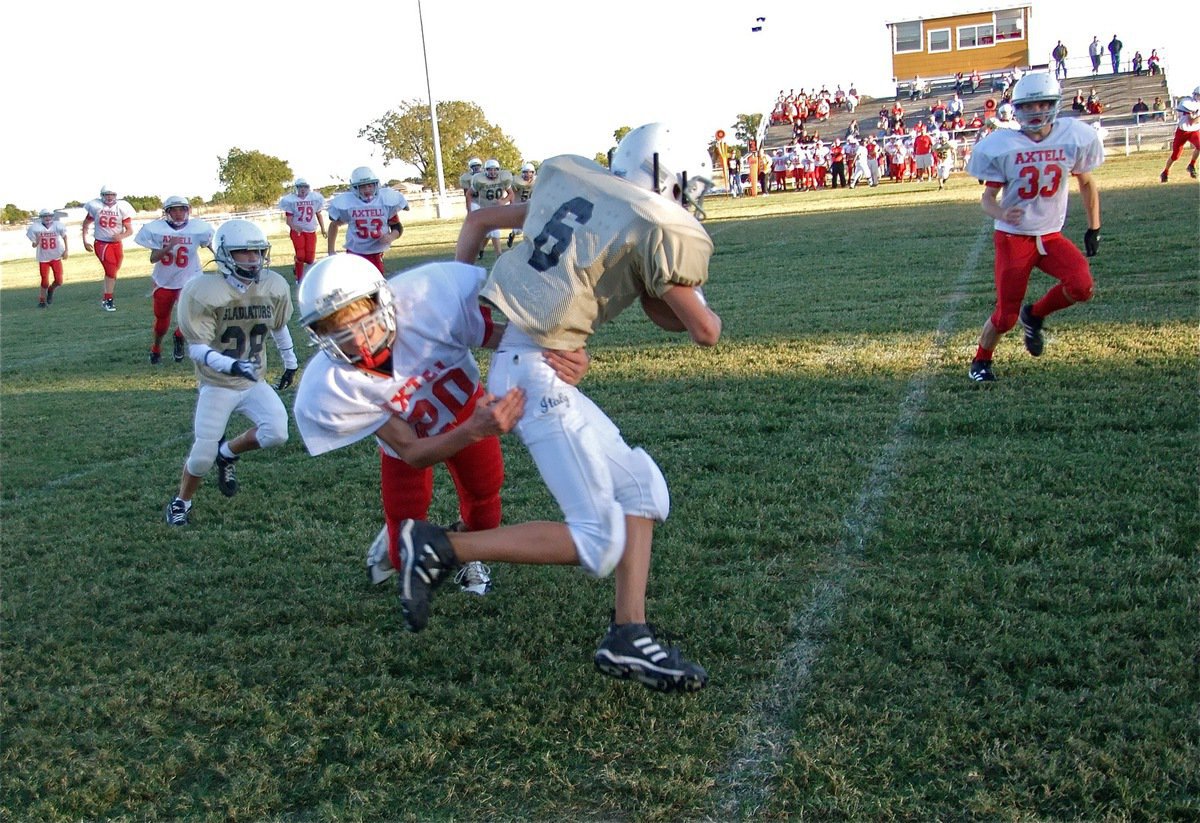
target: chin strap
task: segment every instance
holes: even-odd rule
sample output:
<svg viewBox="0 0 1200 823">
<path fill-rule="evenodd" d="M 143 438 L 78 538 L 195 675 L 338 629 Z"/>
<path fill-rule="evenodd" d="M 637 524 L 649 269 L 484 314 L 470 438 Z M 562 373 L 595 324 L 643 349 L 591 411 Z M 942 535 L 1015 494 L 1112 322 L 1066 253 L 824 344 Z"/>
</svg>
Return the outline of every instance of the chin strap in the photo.
<svg viewBox="0 0 1200 823">
<path fill-rule="evenodd" d="M 372 354 L 367 348 L 360 348 L 360 359 L 357 365 L 370 369 L 375 370 L 388 361 L 391 356 L 390 346 L 385 346 L 378 353 Z"/>
</svg>

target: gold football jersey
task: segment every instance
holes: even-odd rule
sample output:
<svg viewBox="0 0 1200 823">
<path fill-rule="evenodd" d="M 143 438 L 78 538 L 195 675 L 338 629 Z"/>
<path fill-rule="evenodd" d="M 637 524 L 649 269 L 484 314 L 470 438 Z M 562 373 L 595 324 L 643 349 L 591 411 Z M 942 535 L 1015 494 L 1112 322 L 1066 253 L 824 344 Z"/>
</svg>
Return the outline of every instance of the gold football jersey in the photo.
<svg viewBox="0 0 1200 823">
<path fill-rule="evenodd" d="M 512 185 L 513 195 L 512 202 L 517 204 L 526 202 L 531 198 L 533 188 L 537 180 L 535 175 L 533 180 L 526 182 L 520 174 L 513 177 Z"/>
<path fill-rule="evenodd" d="M 504 205 L 503 198 L 506 191 L 511 190 L 513 181 L 511 172 L 501 169 L 498 178 L 494 180 L 487 177 L 486 172 L 479 172 L 472 177 L 470 187 L 476 196 L 476 201 L 480 207 L 486 207 Z"/>
<path fill-rule="evenodd" d="M 706 282 L 713 245 L 705 229 L 688 211 L 665 196 L 638 188 L 583 157 L 564 155 L 548 159 L 540 168 L 523 229 L 524 241 L 499 257 L 480 294 L 543 347 L 570 350 L 580 347 L 601 324 L 615 317 L 645 293 L 659 298 L 671 285 L 700 286 Z"/>
<path fill-rule="evenodd" d="M 263 269 L 259 280 L 243 292 L 230 285 L 221 273 L 205 273 L 190 280 L 181 291 L 177 307 L 178 324 L 188 342 L 208 345 L 217 352 L 233 358 L 253 361 L 261 381 L 267 367 L 266 340 L 270 333 L 286 325 L 293 311 L 290 288 L 282 276 L 270 269 Z M 244 389 L 249 385 L 245 379 L 223 373 L 206 365 L 196 364 L 196 373 L 200 382 L 226 388 Z"/>
</svg>

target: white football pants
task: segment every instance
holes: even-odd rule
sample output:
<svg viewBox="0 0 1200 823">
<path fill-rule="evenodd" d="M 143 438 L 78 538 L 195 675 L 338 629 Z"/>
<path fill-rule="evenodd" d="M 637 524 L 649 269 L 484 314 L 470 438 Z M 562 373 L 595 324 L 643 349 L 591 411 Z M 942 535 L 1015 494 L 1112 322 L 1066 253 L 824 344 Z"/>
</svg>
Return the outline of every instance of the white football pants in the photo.
<svg viewBox="0 0 1200 823">
<path fill-rule="evenodd" d="M 641 516 L 661 522 L 669 515 L 669 495 L 666 482 L 656 464 L 642 449 L 631 449 L 607 415 L 578 389 L 560 380 L 543 358 L 541 346 L 510 324 L 498 349 L 492 356 L 487 390 L 498 397 L 517 385 L 526 390 L 526 409 L 515 430 L 530 453 L 542 477 L 563 512 L 583 568 L 596 577 L 606 576 L 617 566 L 625 547 L 625 515 Z"/>
</svg>

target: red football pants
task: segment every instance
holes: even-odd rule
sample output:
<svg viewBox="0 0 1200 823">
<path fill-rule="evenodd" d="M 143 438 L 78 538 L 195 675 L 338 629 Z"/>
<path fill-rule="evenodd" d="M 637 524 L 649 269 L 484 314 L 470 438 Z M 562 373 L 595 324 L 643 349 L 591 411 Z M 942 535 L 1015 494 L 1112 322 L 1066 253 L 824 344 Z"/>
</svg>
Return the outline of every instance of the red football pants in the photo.
<svg viewBox="0 0 1200 823">
<path fill-rule="evenodd" d="M 1006 332 L 1016 325 L 1032 271 L 1035 266 L 1060 282 L 1051 291 L 1058 289 L 1066 300 L 1057 300 L 1061 307 L 1090 299 L 1093 292 L 1093 281 L 1087 261 L 1082 252 L 1059 232 L 1038 236 L 1018 235 L 996 230 L 994 234 L 995 256 L 994 275 L 997 298 L 996 307 L 990 319 L 993 327 L 1000 332 Z"/>
</svg>

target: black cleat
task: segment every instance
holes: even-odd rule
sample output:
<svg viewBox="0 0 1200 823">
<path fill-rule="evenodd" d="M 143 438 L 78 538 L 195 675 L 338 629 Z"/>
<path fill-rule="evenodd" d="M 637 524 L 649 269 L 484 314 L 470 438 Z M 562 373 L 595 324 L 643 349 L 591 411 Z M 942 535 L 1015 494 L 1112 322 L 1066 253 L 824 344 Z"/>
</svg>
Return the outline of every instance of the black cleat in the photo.
<svg viewBox="0 0 1200 823">
<path fill-rule="evenodd" d="M 58 286 L 54 285 L 50 285 L 47 289 L 46 301 L 45 301 L 47 305 L 51 304 L 53 299 L 54 292 Z"/>
<path fill-rule="evenodd" d="M 969 378 L 975 382 L 992 382 L 996 380 L 992 370 L 992 361 L 988 360 L 977 360 L 972 361 L 969 370 Z"/>
<path fill-rule="evenodd" d="M 608 630 L 594 656 L 594 664 L 601 673 L 621 679 L 633 678 L 647 687 L 661 692 L 684 691 L 698 691 L 706 685 L 708 677 L 703 667 L 684 659 L 678 646 L 670 645 L 666 639 L 660 640 L 654 627 L 649 624 L 620 624 L 610 623 Z"/>
<path fill-rule="evenodd" d="M 1187 171 L 1191 178 L 1197 179 L 1197 170 L 1195 165 L 1187 165 Z"/>
<path fill-rule="evenodd" d="M 446 536 L 447 530 L 424 521 L 408 519 L 402 522 L 399 539 L 399 549 L 401 565 L 398 576 L 398 589 L 405 625 L 408 631 L 416 633 L 424 629 L 428 621 L 432 593 L 450 574 L 458 569 L 460 565 Z"/>
<path fill-rule="evenodd" d="M 184 526 L 189 524 L 190 520 L 190 506 L 181 499 L 177 497 L 169 502 L 165 509 L 165 520 L 168 525 L 173 526 Z"/>
<path fill-rule="evenodd" d="M 1021 308 L 1019 316 L 1020 322 L 1023 328 L 1025 349 L 1033 356 L 1038 358 L 1043 352 L 1045 343 L 1042 331 L 1044 318 L 1035 317 L 1032 312 L 1032 304 L 1027 304 Z"/>
<path fill-rule="evenodd" d="M 161 361 L 161 352 L 151 350 L 149 354 L 149 363 L 152 365 L 158 365 Z"/>
<path fill-rule="evenodd" d="M 218 488 L 225 497 L 232 497 L 238 493 L 238 482 L 236 476 L 236 463 L 239 457 L 227 458 L 220 453 L 220 447 L 224 445 L 226 441 L 223 437 L 219 442 L 218 451 L 216 459 L 217 477 Z"/>
<path fill-rule="evenodd" d="M 173 339 L 173 356 L 174 362 L 178 363 L 183 361 L 185 354 L 184 338 L 180 336 L 175 336 Z"/>
</svg>

